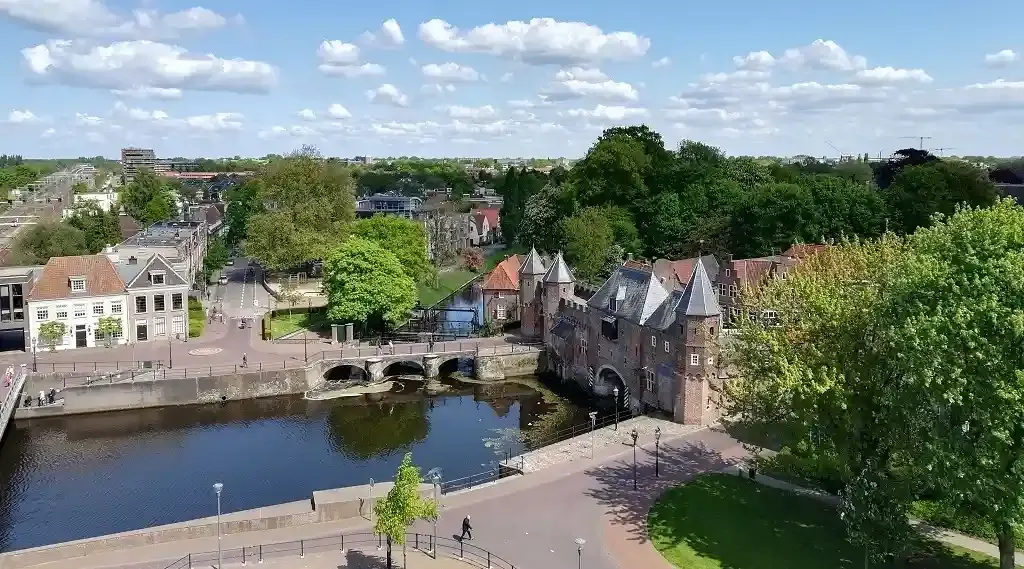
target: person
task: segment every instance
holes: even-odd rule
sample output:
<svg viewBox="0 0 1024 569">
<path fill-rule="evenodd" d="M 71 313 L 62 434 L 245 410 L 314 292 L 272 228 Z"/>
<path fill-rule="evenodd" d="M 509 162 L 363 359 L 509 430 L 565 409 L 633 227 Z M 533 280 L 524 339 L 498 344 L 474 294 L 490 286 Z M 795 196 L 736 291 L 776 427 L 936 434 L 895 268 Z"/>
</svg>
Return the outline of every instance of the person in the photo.
<svg viewBox="0 0 1024 569">
<path fill-rule="evenodd" d="M 38 405 L 42 407 L 45 403 L 45 392 L 41 390 L 40 389 L 38 396 Z"/>
<path fill-rule="evenodd" d="M 394 355 L 395 351 L 393 341 L 389 339 L 388 344 L 389 348 L 392 355 Z"/>
<path fill-rule="evenodd" d="M 56 395 L 56 390 L 53 388 L 51 388 L 48 393 L 47 396 L 47 400 L 49 404 L 51 404 L 55 403 Z"/>
<path fill-rule="evenodd" d="M 247 357 L 246 353 L 243 353 L 242 356 L 242 366 L 243 368 L 247 367 Z"/>
<path fill-rule="evenodd" d="M 468 539 L 472 540 L 472 527 L 470 521 L 470 515 L 467 515 L 464 519 L 462 523 L 462 533 L 460 539 Z"/>
</svg>

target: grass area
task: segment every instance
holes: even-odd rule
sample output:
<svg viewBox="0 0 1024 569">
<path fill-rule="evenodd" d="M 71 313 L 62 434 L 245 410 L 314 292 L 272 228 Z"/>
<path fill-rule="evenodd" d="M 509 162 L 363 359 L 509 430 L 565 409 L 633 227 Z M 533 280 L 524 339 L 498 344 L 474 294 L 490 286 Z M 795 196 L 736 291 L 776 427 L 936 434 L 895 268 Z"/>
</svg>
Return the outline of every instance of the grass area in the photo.
<svg viewBox="0 0 1024 569">
<path fill-rule="evenodd" d="M 509 245 L 502 249 L 494 250 L 485 256 L 482 272 L 486 273 L 492 270 L 503 260 L 507 257 L 516 254 L 520 254 L 524 255 L 529 252 L 529 248 L 517 244 Z"/>
<path fill-rule="evenodd" d="M 271 338 L 278 339 L 285 335 L 304 329 L 313 331 L 317 331 L 323 328 L 327 322 L 326 310 L 316 310 L 311 312 L 303 311 L 289 314 L 285 308 L 282 312 L 275 315 L 272 320 L 271 327 Z"/>
<path fill-rule="evenodd" d="M 844 527 L 834 507 L 811 498 L 764 486 L 737 476 L 711 473 L 667 492 L 649 513 L 649 530 L 653 544 L 674 565 L 682 569 L 859 569 L 863 566 L 863 551 L 846 540 Z M 994 558 L 920 538 L 911 543 L 911 553 L 901 567 L 916 569 L 991 569 L 999 566 Z"/>
<path fill-rule="evenodd" d="M 430 286 L 422 284 L 417 284 L 418 297 L 422 306 L 428 307 L 436 303 L 450 294 L 459 288 L 478 274 L 471 271 L 460 269 L 455 270 L 441 271 L 438 274 L 436 286 Z"/>
<path fill-rule="evenodd" d="M 931 525 L 962 533 L 997 545 L 997 537 L 992 523 L 983 517 L 970 515 L 956 510 L 943 503 L 927 500 L 920 500 L 912 503 L 910 515 Z M 1017 526 L 1014 531 L 1016 542 L 1019 546 L 1024 543 L 1024 528 Z"/>
<path fill-rule="evenodd" d="M 202 302 L 194 298 L 189 298 L 188 304 L 189 324 L 189 337 L 194 338 L 201 336 L 203 332 L 206 321 L 206 317 Z"/>
</svg>

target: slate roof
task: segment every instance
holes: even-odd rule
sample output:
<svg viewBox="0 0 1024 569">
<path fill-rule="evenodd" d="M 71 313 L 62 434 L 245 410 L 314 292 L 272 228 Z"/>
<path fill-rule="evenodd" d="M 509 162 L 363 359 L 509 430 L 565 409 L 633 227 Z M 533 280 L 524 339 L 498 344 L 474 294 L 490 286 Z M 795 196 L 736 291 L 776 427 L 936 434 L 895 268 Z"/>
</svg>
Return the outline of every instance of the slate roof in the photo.
<svg viewBox="0 0 1024 569">
<path fill-rule="evenodd" d="M 676 310 L 683 295 L 684 290 L 677 290 L 672 291 L 662 303 L 651 315 L 647 320 L 646 325 L 657 330 L 667 330 L 677 322 L 677 314 Z"/>
<path fill-rule="evenodd" d="M 572 283 L 576 281 L 564 260 L 560 251 L 543 277 L 543 282 L 548 283 Z"/>
<path fill-rule="evenodd" d="M 558 321 L 551 329 L 551 334 L 565 340 L 571 337 L 575 329 L 574 325 L 569 321 L 563 318 L 558 320 Z"/>
<path fill-rule="evenodd" d="M 535 248 L 531 248 L 530 252 L 524 260 L 520 269 L 520 274 L 531 275 L 542 275 L 546 272 L 546 268 L 540 256 L 537 252 Z"/>
<path fill-rule="evenodd" d="M 637 269 L 620 265 L 588 301 L 588 306 L 599 309 L 637 324 L 644 324 L 654 313 L 669 295 L 659 281 L 658 277 L 648 270 Z M 615 311 L 610 310 L 610 302 L 613 298 L 617 299 Z"/>
<path fill-rule="evenodd" d="M 693 273 L 686 288 L 683 292 L 677 307 L 677 312 L 690 316 L 704 317 L 721 315 L 721 309 L 709 277 L 702 261 L 698 260 Z"/>
<path fill-rule="evenodd" d="M 135 264 L 129 264 L 128 259 L 122 259 L 116 266 L 118 272 L 128 288 L 149 287 L 149 281 L 140 277 L 150 271 L 165 271 L 165 284 L 160 286 L 180 286 L 188 283 L 171 267 L 169 262 L 162 256 L 158 254 L 153 254 L 148 259 L 140 260 Z"/>
<path fill-rule="evenodd" d="M 29 295 L 29 300 L 52 300 L 122 294 L 126 292 L 125 285 L 110 259 L 104 255 L 87 255 L 83 256 L 52 257 L 43 268 Z M 86 291 L 71 293 L 70 277 L 85 277 Z"/>
<path fill-rule="evenodd" d="M 485 291 L 520 291 L 518 275 L 524 258 L 520 255 L 512 255 L 501 262 L 488 274 L 481 285 L 481 289 Z"/>
<path fill-rule="evenodd" d="M 694 258 L 675 260 L 659 259 L 655 261 L 653 270 L 660 277 L 665 279 L 664 283 L 667 289 L 684 289 L 693 273 L 694 265 L 699 258 Z M 700 258 L 712 282 L 716 282 L 719 275 L 720 265 L 715 255 L 705 255 Z"/>
</svg>

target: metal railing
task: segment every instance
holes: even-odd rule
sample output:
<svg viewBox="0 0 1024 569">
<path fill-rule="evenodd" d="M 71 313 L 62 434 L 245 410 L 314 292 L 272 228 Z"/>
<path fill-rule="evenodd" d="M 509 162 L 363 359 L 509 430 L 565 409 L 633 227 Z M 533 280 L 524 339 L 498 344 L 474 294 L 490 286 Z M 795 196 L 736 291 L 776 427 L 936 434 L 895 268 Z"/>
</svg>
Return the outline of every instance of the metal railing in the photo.
<svg viewBox="0 0 1024 569">
<path fill-rule="evenodd" d="M 16 406 L 27 377 L 26 367 L 21 367 L 15 373 L 11 386 L 0 407 L 0 438 L 2 438 L 8 424 Z"/>
<path fill-rule="evenodd" d="M 64 362 L 36 362 L 30 365 L 35 367 L 35 372 L 42 373 L 86 373 L 98 371 L 128 371 L 142 368 L 145 363 L 155 368 L 164 366 L 165 362 L 161 360 L 140 360 L 137 361 L 84 362 L 80 361 Z"/>
<path fill-rule="evenodd" d="M 224 549 L 220 551 L 193 553 L 180 558 L 169 565 L 164 569 L 190 569 L 231 564 L 261 563 L 265 560 L 294 556 L 302 558 L 309 554 L 354 550 L 368 550 L 383 551 L 387 546 L 385 537 L 372 533 L 353 533 L 309 539 Z M 514 564 L 483 548 L 456 539 L 440 537 L 435 539 L 432 534 L 416 533 L 405 533 L 405 544 L 413 549 L 437 558 L 438 553 L 442 552 L 453 558 L 481 567 L 499 569 L 515 569 Z M 400 545 L 392 544 L 393 556 L 402 550 Z"/>
</svg>

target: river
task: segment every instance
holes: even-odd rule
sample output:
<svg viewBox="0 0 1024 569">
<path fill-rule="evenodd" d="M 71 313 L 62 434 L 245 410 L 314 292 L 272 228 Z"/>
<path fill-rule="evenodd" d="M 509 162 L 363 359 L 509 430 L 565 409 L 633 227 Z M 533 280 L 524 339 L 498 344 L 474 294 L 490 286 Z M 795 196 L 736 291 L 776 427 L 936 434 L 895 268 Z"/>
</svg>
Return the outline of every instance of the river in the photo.
<svg viewBox="0 0 1024 569">
<path fill-rule="evenodd" d="M 538 444 L 566 427 L 589 424 L 585 408 L 550 391 L 533 378 L 498 384 L 481 384 L 444 379 L 448 392 L 424 396 L 420 381 L 410 381 L 374 402 L 365 397 L 317 401 L 288 397 L 13 422 L 0 447 L 0 552 L 215 515 L 214 482 L 224 482 L 223 510 L 233 511 L 310 498 L 312 491 L 391 479 L 405 451 L 424 471 L 439 466 L 446 481 L 492 470 L 506 447 L 519 447 L 524 439 Z"/>
</svg>

